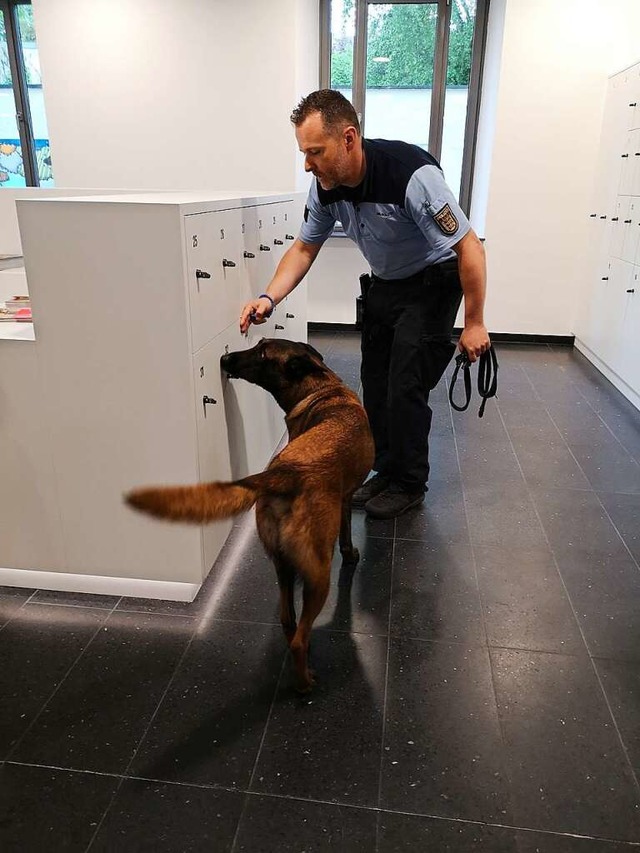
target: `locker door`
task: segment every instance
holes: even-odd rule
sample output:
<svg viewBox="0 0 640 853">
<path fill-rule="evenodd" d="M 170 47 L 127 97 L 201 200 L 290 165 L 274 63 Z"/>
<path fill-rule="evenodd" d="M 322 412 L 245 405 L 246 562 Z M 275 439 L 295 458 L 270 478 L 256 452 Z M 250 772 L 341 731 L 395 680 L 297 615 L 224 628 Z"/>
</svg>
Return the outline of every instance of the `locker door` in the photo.
<svg viewBox="0 0 640 853">
<path fill-rule="evenodd" d="M 634 263 L 640 236 L 640 198 L 635 198 L 631 197 L 628 203 L 626 221 L 623 223 L 625 228 L 622 251 L 622 259 L 630 263 Z"/>
<path fill-rule="evenodd" d="M 628 210 L 629 200 L 625 197 L 619 197 L 615 205 L 615 209 L 610 221 L 611 221 L 610 239 L 608 253 L 611 258 L 621 258 L 624 239 L 625 227 L 624 221 L 628 218 Z"/>
<path fill-rule="evenodd" d="M 640 389 L 640 266 L 635 266 L 627 287 L 623 335 L 625 343 L 626 355 L 619 369 L 620 376 L 632 389 Z"/>
<path fill-rule="evenodd" d="M 241 306 L 249 297 L 249 285 L 246 279 L 242 255 L 243 242 L 240 209 L 185 216 L 185 223 L 188 259 L 189 293 L 192 336 L 192 351 L 196 352 L 210 340 L 238 318 Z"/>
<path fill-rule="evenodd" d="M 209 341 L 193 358 L 193 374 L 198 451 L 199 482 L 207 482 L 218 480 L 227 481 L 231 479 L 231 472 L 223 387 L 223 378 L 219 360 L 229 346 L 230 334 L 228 330 Z M 232 527 L 232 519 L 225 519 L 202 526 L 203 578 L 207 575 Z"/>
</svg>

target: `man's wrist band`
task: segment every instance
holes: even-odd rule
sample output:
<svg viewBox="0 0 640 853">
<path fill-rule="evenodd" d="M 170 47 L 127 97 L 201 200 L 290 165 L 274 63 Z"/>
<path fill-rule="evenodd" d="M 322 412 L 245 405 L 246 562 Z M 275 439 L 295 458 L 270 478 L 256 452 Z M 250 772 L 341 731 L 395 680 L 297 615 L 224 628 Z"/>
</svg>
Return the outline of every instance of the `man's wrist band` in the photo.
<svg viewBox="0 0 640 853">
<path fill-rule="evenodd" d="M 266 317 L 270 317 L 276 307 L 276 304 L 274 300 L 270 295 L 266 293 L 261 293 L 258 298 L 260 299 L 265 298 L 269 300 L 271 304 L 271 308 L 268 314 L 265 314 Z"/>
</svg>

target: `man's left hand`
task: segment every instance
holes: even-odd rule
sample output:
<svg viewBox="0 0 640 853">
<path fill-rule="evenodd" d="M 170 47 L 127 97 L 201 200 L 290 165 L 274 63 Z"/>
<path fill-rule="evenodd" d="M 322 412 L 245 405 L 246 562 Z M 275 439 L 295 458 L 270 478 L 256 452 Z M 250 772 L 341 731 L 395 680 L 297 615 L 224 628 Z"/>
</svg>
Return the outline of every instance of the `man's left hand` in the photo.
<svg viewBox="0 0 640 853">
<path fill-rule="evenodd" d="M 473 363 L 478 359 L 483 352 L 488 351 L 491 346 L 491 342 L 485 325 L 474 325 L 465 327 L 459 339 L 458 348 L 462 351 L 466 351 L 469 361 Z"/>
</svg>

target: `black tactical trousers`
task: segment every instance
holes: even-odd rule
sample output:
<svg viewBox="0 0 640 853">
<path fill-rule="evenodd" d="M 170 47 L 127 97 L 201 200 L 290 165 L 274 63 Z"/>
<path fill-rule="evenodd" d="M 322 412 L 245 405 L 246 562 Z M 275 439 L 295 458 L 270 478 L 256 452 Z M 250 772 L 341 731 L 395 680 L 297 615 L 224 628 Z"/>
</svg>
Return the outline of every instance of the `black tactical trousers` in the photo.
<svg viewBox="0 0 640 853">
<path fill-rule="evenodd" d="M 433 414 L 428 404 L 430 391 L 435 387 L 456 349 L 451 337 L 462 294 L 456 259 L 430 268 L 408 279 L 387 281 L 373 277 L 367 296 L 364 312 L 361 376 L 363 387 L 363 400 L 373 434 L 376 452 L 374 469 L 409 491 L 418 491 L 426 486 L 429 473 L 429 455 L 428 438 Z"/>
</svg>

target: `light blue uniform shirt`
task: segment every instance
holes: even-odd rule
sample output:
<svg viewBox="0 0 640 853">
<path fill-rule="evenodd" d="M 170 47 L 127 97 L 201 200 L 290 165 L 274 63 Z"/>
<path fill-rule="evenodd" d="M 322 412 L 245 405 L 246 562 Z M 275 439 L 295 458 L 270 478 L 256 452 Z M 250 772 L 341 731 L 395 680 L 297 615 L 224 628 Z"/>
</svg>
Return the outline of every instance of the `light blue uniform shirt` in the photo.
<svg viewBox="0 0 640 853">
<path fill-rule="evenodd" d="M 321 244 L 330 236 L 338 220 L 345 232 L 359 247 L 375 275 L 384 279 L 400 279 L 408 277 L 429 266 L 440 263 L 456 256 L 452 248 L 470 229 L 470 224 L 445 181 L 441 168 L 435 159 L 420 147 L 397 141 L 363 140 L 366 163 L 366 174 L 361 184 L 354 188 L 341 186 L 329 191 L 323 190 L 316 179 L 312 182 L 305 209 L 305 218 L 298 237 L 307 244 Z"/>
</svg>

